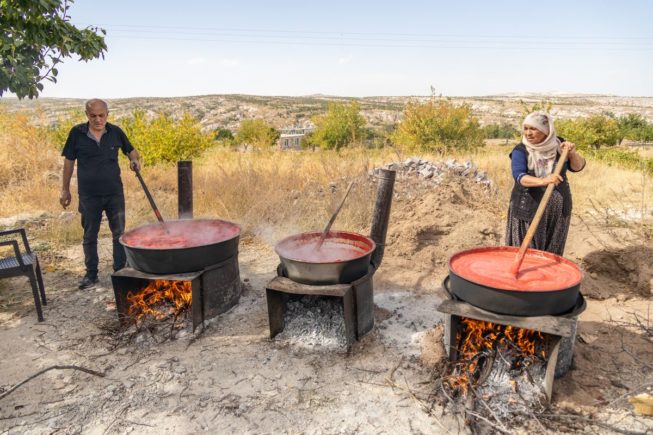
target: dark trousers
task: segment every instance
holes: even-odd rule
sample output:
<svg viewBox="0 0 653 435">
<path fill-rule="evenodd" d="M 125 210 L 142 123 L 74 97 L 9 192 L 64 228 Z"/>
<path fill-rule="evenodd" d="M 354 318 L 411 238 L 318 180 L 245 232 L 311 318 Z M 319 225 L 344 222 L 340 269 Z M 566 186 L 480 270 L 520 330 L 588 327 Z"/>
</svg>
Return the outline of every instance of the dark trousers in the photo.
<svg viewBox="0 0 653 435">
<path fill-rule="evenodd" d="M 98 235 L 102 218 L 102 213 L 105 212 L 112 235 L 113 245 L 113 266 L 114 272 L 125 267 L 126 259 L 124 248 L 119 241 L 120 236 L 123 234 L 125 226 L 125 207 L 124 194 L 119 194 L 107 196 L 80 196 L 79 201 L 79 210 L 81 214 L 81 223 L 84 230 L 83 243 L 86 271 L 87 275 L 97 276 L 99 263 L 97 245 Z"/>
</svg>

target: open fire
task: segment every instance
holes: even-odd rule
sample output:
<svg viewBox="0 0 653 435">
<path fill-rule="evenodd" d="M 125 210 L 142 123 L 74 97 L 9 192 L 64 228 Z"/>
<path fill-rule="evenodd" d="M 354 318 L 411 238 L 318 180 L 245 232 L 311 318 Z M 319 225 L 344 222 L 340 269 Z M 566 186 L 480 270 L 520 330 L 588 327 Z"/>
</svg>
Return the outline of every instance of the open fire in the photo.
<svg viewBox="0 0 653 435">
<path fill-rule="evenodd" d="M 458 359 L 447 382 L 453 391 L 459 393 L 466 393 L 469 388 L 484 383 L 490 375 L 496 360 L 500 360 L 506 373 L 512 378 L 511 383 L 515 383 L 514 379 L 529 371 L 530 366 L 539 365 L 538 372 L 546 365 L 546 352 L 545 347 L 547 343 L 544 336 L 541 332 L 518 327 L 502 325 L 486 321 L 467 318 L 462 318 L 460 330 L 457 335 L 458 351 Z"/>
<path fill-rule="evenodd" d="M 176 320 L 183 315 L 190 309 L 192 302 L 192 286 L 190 281 L 153 280 L 147 286 L 135 293 L 130 290 L 127 294 L 127 316 L 137 322 L 141 322 L 148 316 L 158 320 L 169 318 Z"/>
</svg>

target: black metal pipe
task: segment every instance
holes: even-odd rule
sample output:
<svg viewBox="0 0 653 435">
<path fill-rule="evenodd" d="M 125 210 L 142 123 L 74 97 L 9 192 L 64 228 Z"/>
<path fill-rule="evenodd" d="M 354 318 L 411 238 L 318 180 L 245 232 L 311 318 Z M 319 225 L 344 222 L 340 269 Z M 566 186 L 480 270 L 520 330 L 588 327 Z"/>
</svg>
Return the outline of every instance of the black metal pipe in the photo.
<svg viewBox="0 0 653 435">
<path fill-rule="evenodd" d="M 372 255 L 371 264 L 376 270 L 380 266 L 383 258 L 386 238 L 390 214 L 396 171 L 385 169 L 380 169 L 377 175 L 379 180 L 377 188 L 377 193 L 372 223 L 370 237 L 376 244 L 376 249 Z"/>
<path fill-rule="evenodd" d="M 192 175 L 192 161 L 177 161 L 178 175 L 178 215 L 179 219 L 193 219 L 193 198 Z"/>
</svg>

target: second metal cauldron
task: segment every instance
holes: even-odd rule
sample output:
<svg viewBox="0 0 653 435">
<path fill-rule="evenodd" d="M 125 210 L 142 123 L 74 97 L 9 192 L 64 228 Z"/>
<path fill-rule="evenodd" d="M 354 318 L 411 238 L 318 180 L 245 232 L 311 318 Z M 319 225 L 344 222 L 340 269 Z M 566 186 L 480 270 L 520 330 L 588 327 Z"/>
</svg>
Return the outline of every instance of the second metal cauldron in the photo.
<svg viewBox="0 0 653 435">
<path fill-rule="evenodd" d="M 321 248 L 317 250 L 317 244 L 322 232 L 310 232 L 293 235 L 278 242 L 275 249 L 280 258 L 284 275 L 295 282 L 312 285 L 326 285 L 351 283 L 367 274 L 370 263 L 371 256 L 376 247 L 374 241 L 369 238 L 356 233 L 340 231 L 330 231 Z"/>
</svg>

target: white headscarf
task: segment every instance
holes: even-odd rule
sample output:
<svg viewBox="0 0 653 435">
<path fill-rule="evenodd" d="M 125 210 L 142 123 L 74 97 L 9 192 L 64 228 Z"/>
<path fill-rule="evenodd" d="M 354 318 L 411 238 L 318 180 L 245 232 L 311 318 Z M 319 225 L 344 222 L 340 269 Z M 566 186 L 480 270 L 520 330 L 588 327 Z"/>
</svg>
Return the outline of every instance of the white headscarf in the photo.
<svg viewBox="0 0 653 435">
<path fill-rule="evenodd" d="M 525 118 L 522 125 L 528 125 L 534 127 L 548 136 L 539 144 L 531 144 L 523 134 L 522 138 L 522 142 L 528 150 L 528 169 L 534 171 L 536 177 L 543 177 L 552 173 L 555 161 L 556 155 L 560 150 L 560 142 L 557 137 L 552 117 L 548 114 L 543 112 L 533 112 Z"/>
</svg>

